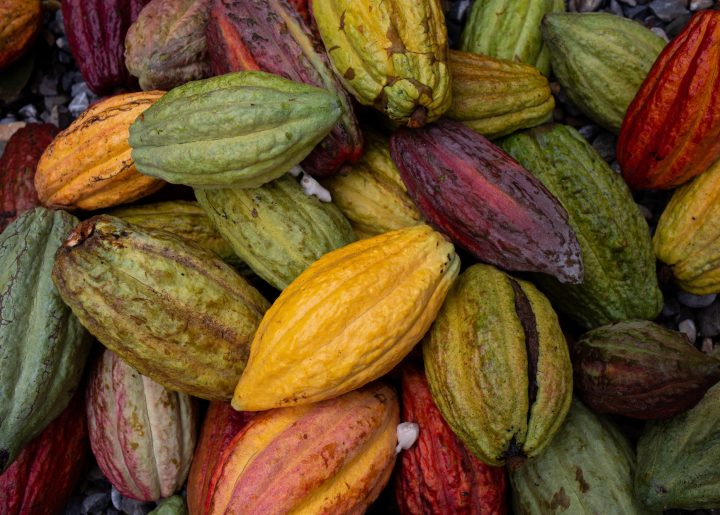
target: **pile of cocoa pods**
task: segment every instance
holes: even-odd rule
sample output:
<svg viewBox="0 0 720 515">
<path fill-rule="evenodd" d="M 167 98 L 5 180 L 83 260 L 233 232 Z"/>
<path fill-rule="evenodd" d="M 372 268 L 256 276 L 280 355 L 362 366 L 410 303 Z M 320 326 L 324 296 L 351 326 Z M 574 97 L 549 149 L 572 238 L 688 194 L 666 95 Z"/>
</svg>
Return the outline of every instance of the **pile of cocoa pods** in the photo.
<svg viewBox="0 0 720 515">
<path fill-rule="evenodd" d="M 0 514 L 61 513 L 92 456 L 120 494 L 140 501 L 161 501 L 156 513 L 217 514 L 362 513 L 383 494 L 382 513 L 633 514 L 720 508 L 720 352 L 698 350 L 685 335 L 656 323 L 664 303 L 655 268 L 659 259 L 682 291 L 697 295 L 720 294 L 720 10 L 700 10 L 670 43 L 635 21 L 604 13 L 566 13 L 564 0 L 486 0 L 473 3 L 458 49 L 450 49 L 441 0 L 208 0 L 61 0 L 69 46 L 88 86 L 101 97 L 62 132 L 47 124 L 29 124 L 11 136 L 0 164 Z M 35 38 L 41 19 L 41 0 L 2 0 L 0 15 L 0 70 L 16 60 Z M 575 128 L 552 122 L 556 103 L 548 78 L 554 78 L 577 110 L 618 137 L 616 172 Z M 652 234 L 632 192 L 676 189 Z"/>
</svg>

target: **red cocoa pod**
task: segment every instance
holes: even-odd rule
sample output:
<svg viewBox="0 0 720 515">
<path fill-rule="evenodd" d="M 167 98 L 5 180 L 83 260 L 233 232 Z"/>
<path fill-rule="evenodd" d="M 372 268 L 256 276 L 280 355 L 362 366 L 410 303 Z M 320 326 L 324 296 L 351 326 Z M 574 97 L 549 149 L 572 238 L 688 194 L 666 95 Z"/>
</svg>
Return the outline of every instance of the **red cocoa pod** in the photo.
<svg viewBox="0 0 720 515">
<path fill-rule="evenodd" d="M 44 151 L 59 131 L 53 124 L 37 124 L 31 123 L 15 132 L 8 141 L 4 152 L 0 158 L 0 233 L 22 212 L 40 205 L 34 183 L 34 176 L 38 162 Z"/>
<path fill-rule="evenodd" d="M 85 415 L 84 397 L 81 393 L 75 395 L 64 411 L 43 430 L 38 436 L 25 446 L 15 461 L 0 477 L 0 512 L 4 515 L 53 515 L 63 511 L 75 487 L 85 470 L 89 448 Z"/>
<path fill-rule="evenodd" d="M 628 109 L 622 125 L 617 147 L 617 157 L 625 180 L 632 189 L 669 189 L 684 183 L 708 169 L 712 163 L 720 157 L 720 39 L 720 11 L 708 11 L 696 13 L 682 32 L 667 45 L 655 62 Z"/>
<path fill-rule="evenodd" d="M 229 403 L 217 402 L 212 402 L 209 407 L 205 418 L 198 443 L 196 447 L 187 483 L 187 501 L 189 513 L 194 514 L 201 514 L 208 513 L 211 497 L 207 493 L 213 491 L 221 469 L 216 466 L 220 457 L 230 442 L 245 426 L 253 417 L 256 412 L 243 412 L 234 410 Z"/>
<path fill-rule="evenodd" d="M 418 440 L 410 449 L 401 452 L 396 477 L 396 498 L 401 513 L 405 515 L 458 514 L 494 515 L 507 513 L 505 494 L 507 481 L 504 467 L 490 467 L 472 455 L 452 431 L 443 418 L 432 398 L 424 371 L 409 363 L 402 370 L 401 384 L 402 394 L 401 421 L 418 423 L 420 430 Z"/>
<path fill-rule="evenodd" d="M 363 138 L 348 95 L 336 78 L 322 43 L 287 0 L 214 0 L 210 14 L 207 31 L 207 42 L 210 61 L 214 74 L 219 75 L 242 70 L 262 70 L 296 81 L 327 89 L 339 97 L 342 108 L 341 117 L 328 135 L 305 159 L 301 164 L 304 169 L 313 175 L 326 176 L 336 173 L 343 164 L 356 162 L 360 158 L 363 148 Z"/>
<path fill-rule="evenodd" d="M 112 93 L 116 88 L 128 88 L 137 89 L 137 81 L 126 68 L 124 54 L 125 46 L 124 42 L 127 31 L 132 23 L 136 20 L 141 9 L 150 0 L 63 0 L 61 6 L 65 30 L 71 51 L 86 83 L 92 91 L 98 94 Z"/>
<path fill-rule="evenodd" d="M 443 119 L 432 125 L 412 130 L 402 127 L 392 135 L 390 142 L 391 154 L 412 199 L 429 222 L 479 259 L 507 270 L 542 272 L 555 276 L 561 283 L 579 284 L 583 279 L 583 265 L 577 237 L 568 223 L 568 215 L 558 200 L 545 188 L 541 182 L 497 146 L 460 122 Z"/>
</svg>

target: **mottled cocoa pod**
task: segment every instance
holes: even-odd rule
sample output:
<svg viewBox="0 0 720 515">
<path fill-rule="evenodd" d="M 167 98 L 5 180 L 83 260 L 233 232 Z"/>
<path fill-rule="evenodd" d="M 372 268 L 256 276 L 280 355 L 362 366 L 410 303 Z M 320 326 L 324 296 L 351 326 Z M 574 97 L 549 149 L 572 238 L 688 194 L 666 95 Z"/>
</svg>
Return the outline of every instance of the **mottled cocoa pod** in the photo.
<svg viewBox="0 0 720 515">
<path fill-rule="evenodd" d="M 7 142 L 4 152 L 0 158 L 0 232 L 21 213 L 41 204 L 34 185 L 34 177 L 38 162 L 42 154 L 58 132 L 57 128 L 51 124 L 37 124 L 31 123 L 15 132 Z"/>
<path fill-rule="evenodd" d="M 356 162 L 362 153 L 363 139 L 349 97 L 334 73 L 322 43 L 286 0 L 215 0 L 210 11 L 207 32 L 208 52 L 213 71 L 217 75 L 246 70 L 263 70 L 297 82 L 301 82 L 326 89 L 338 97 L 342 114 L 330 132 L 302 162 L 303 169 L 314 175 L 321 176 L 333 175 L 343 164 Z"/>
<path fill-rule="evenodd" d="M 390 141 L 391 154 L 412 199 L 429 222 L 479 259 L 507 270 L 543 272 L 554 276 L 562 283 L 580 283 L 584 275 L 579 243 L 568 221 L 567 213 L 560 203 L 541 182 L 498 147 L 462 123 L 444 119 L 432 125 L 418 130 L 400 129 L 393 134 Z"/>
<path fill-rule="evenodd" d="M 583 401 L 596 412 L 617 414 L 642 419 L 651 419 L 672 417 L 693 407 L 711 386 L 720 380 L 720 361 L 699 351 L 689 342 L 684 334 L 672 331 L 648 321 L 639 320 L 623 322 L 595 329 L 585 334 L 573 347 L 572 356 L 576 391 Z"/>
<path fill-rule="evenodd" d="M 505 502 L 506 478 L 505 469 L 486 465 L 471 454 L 446 423 L 434 402 L 423 371 L 409 363 L 402 371 L 402 396 L 401 421 L 418 423 L 420 432 L 415 445 L 401 453 L 396 474 L 396 499 L 401 512 L 405 515 L 456 514 L 496 515 L 508 512 Z"/>
</svg>

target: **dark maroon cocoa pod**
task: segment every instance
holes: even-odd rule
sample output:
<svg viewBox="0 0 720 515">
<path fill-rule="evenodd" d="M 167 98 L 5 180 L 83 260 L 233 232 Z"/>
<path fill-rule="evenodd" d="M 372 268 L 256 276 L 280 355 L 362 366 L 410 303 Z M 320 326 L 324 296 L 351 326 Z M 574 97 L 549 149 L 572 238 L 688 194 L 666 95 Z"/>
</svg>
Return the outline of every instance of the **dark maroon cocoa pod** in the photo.
<svg viewBox="0 0 720 515">
<path fill-rule="evenodd" d="M 720 380 L 720 361 L 696 349 L 687 339 L 685 335 L 644 320 L 634 320 L 603 326 L 587 333 L 573 346 L 571 354 L 574 373 L 574 384 L 576 392 L 585 403 L 596 412 L 617 414 L 640 419 L 654 419 L 670 417 L 689 410 L 700 400 L 708 389 Z"/>
<path fill-rule="evenodd" d="M 7 142 L 4 152 L 0 158 L 0 233 L 4 230 L 20 213 L 40 205 L 34 183 L 34 177 L 38 161 L 46 148 L 54 138 L 59 131 L 53 124 L 39 124 L 31 123 L 15 132 Z"/>
<path fill-rule="evenodd" d="M 126 68 L 124 53 L 125 47 L 124 43 L 126 34 L 130 26 L 136 19 L 141 9 L 150 0 L 63 0 L 61 6 L 66 34 L 71 51 L 86 83 L 92 91 L 100 95 L 113 92 L 117 88 L 137 89 L 138 85 L 137 81 Z"/>
<path fill-rule="evenodd" d="M 471 454 L 448 426 L 434 402 L 423 370 L 409 363 L 402 370 L 401 382 L 402 396 L 401 421 L 418 423 L 420 430 L 418 440 L 411 448 L 400 452 L 396 477 L 396 498 L 401 514 L 408 515 L 456 514 L 461 515 L 493 515 L 507 513 L 505 494 L 507 480 L 504 468 L 486 465 Z"/>
<path fill-rule="evenodd" d="M 429 222 L 480 260 L 507 270 L 541 272 L 555 276 L 560 282 L 576 284 L 583 282 L 583 266 L 580 247 L 574 232 L 568 223 L 568 215 L 558 200 L 529 172 L 498 147 L 460 122 L 441 119 L 437 123 L 418 129 L 401 128 L 392 135 L 390 142 L 391 154 L 412 199 Z"/>
<path fill-rule="evenodd" d="M 262 70 L 299 82 L 327 89 L 339 97 L 343 110 L 342 115 L 330 133 L 310 154 L 301 164 L 304 169 L 313 175 L 326 176 L 334 174 L 345 164 L 356 162 L 362 154 L 363 140 L 349 97 L 335 76 L 323 45 L 294 7 L 284 0 L 213 0 L 207 31 L 207 43 L 210 62 L 215 75 L 246 70 Z"/>
</svg>

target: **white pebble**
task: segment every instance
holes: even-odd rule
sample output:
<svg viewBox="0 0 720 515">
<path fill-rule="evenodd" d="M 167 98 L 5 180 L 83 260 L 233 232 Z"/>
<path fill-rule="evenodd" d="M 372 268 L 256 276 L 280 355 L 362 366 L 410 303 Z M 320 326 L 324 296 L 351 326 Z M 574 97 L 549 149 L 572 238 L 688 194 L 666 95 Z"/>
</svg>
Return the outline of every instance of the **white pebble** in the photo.
<svg viewBox="0 0 720 515">
<path fill-rule="evenodd" d="M 678 326 L 678 330 L 686 335 L 690 341 L 694 343 L 697 335 L 697 330 L 694 323 L 692 319 L 686 319 L 681 321 Z"/>
<path fill-rule="evenodd" d="M 332 198 L 330 192 L 322 186 L 312 177 L 305 172 L 300 182 L 306 195 L 313 195 L 317 197 L 320 201 L 325 202 L 331 202 Z"/>
<path fill-rule="evenodd" d="M 711 353 L 713 351 L 714 347 L 712 339 L 708 337 L 703 338 L 702 347 L 702 351 L 707 354 Z"/>
<path fill-rule="evenodd" d="M 692 0 L 690 3 L 690 10 L 697 11 L 703 9 L 707 9 L 713 7 L 714 0 Z"/>
<path fill-rule="evenodd" d="M 408 422 L 403 422 L 398 425 L 396 430 L 398 442 L 396 449 L 396 453 L 398 453 L 402 450 L 406 450 L 412 447 L 418 438 L 420 429 L 418 423 Z"/>
<path fill-rule="evenodd" d="M 650 29 L 650 30 L 662 38 L 667 42 L 669 42 L 669 39 L 667 35 L 663 29 L 659 27 L 654 27 Z"/>
<path fill-rule="evenodd" d="M 78 116 L 89 107 L 89 99 L 87 94 L 83 92 L 76 97 L 74 97 L 68 107 L 69 110 L 73 116 Z"/>
<path fill-rule="evenodd" d="M 301 167 L 297 166 L 293 166 L 289 171 L 288 173 L 294 177 L 298 177 L 300 174 L 304 173 Z"/>
</svg>

